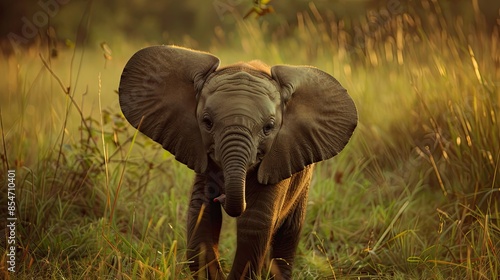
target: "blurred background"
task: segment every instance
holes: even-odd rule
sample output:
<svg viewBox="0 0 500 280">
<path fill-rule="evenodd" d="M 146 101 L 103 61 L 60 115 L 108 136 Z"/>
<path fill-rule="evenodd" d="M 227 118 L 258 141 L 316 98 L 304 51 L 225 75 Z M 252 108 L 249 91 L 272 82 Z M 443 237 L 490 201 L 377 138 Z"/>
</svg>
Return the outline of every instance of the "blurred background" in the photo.
<svg viewBox="0 0 500 280">
<path fill-rule="evenodd" d="M 189 41 L 192 47 L 207 48 L 215 43 L 225 44 L 227 40 L 237 40 L 238 26 L 236 18 L 244 16 L 254 5 L 253 0 L 163 1 L 131 0 L 127 1 L 40 0 L 26 0 L 20 1 L 6 0 L 0 2 L 0 16 L 2 23 L 0 27 L 0 37 L 4 49 L 9 49 L 9 34 L 15 34 L 24 37 L 31 37 L 21 41 L 21 46 L 33 44 L 38 39 L 46 36 L 46 30 L 49 26 L 53 28 L 50 33 L 53 38 L 63 42 L 67 39 L 74 40 L 77 30 L 91 45 L 105 41 L 117 48 L 121 42 L 146 42 L 160 44 L 183 43 Z M 295 30 L 299 24 L 298 15 L 313 10 L 313 17 L 320 17 L 326 21 L 343 21 L 345 29 L 354 36 L 355 28 L 367 22 L 378 23 L 404 12 L 410 13 L 415 16 L 426 16 L 433 9 L 436 1 L 370 0 L 342 0 L 290 1 L 274 0 L 269 3 L 275 12 L 259 19 L 260 24 L 265 25 L 266 36 L 279 39 L 296 36 Z M 497 23 L 500 2 L 488 0 L 439 0 L 440 11 L 446 20 L 458 21 L 465 27 L 473 25 L 477 15 L 481 15 L 481 28 L 492 29 Z M 83 14 L 88 8 L 87 16 L 91 17 L 89 25 L 80 25 Z M 424 22 L 423 31 L 436 27 L 430 22 Z M 254 19 L 258 15 L 254 13 L 249 17 Z M 39 33 L 33 38 L 31 32 Z M 28 36 L 24 36 L 22 32 L 28 32 Z"/>
</svg>

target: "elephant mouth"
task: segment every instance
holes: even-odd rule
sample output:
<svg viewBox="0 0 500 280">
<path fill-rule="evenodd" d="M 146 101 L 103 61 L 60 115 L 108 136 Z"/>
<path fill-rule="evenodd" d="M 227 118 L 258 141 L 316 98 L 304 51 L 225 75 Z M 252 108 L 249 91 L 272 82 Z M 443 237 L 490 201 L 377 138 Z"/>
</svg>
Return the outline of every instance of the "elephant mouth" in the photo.
<svg viewBox="0 0 500 280">
<path fill-rule="evenodd" d="M 212 202 L 217 202 L 223 205 L 225 205 L 224 204 L 226 200 L 226 196 L 225 192 L 224 185 L 222 184 L 219 189 L 219 192 L 217 196 L 213 198 Z M 248 167 L 247 172 L 247 174 L 253 172 L 257 170 L 260 164 L 260 160 Z"/>
<path fill-rule="evenodd" d="M 224 205 L 226 198 L 226 197 L 225 193 L 221 193 L 221 194 L 213 199 L 213 202 L 218 202 L 223 205 Z"/>
</svg>

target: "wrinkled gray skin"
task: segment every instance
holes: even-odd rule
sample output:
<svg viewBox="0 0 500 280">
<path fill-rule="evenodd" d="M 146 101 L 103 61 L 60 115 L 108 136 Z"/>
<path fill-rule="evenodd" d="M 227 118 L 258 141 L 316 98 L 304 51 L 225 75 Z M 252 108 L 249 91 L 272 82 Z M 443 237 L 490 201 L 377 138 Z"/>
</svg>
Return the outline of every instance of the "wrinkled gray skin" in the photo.
<svg viewBox="0 0 500 280">
<path fill-rule="evenodd" d="M 220 267 L 218 259 L 218 242 L 222 219 L 221 204 L 230 216 L 237 217 L 237 249 L 232 268 L 226 279 L 259 278 L 268 250 L 273 260 L 271 270 L 277 279 L 290 279 L 296 249 L 305 214 L 307 199 L 314 163 L 333 157 L 345 147 L 357 124 L 357 114 L 355 106 L 347 92 L 333 77 L 313 67 L 297 67 L 280 65 L 270 68 L 259 62 L 241 63 L 219 69 L 219 59 L 209 54 L 171 46 L 155 46 L 138 51 L 125 66 L 121 79 L 119 91 L 121 108 L 128 121 L 146 135 L 160 144 L 180 161 L 196 172 L 188 216 L 188 258 L 191 262 L 190 267 L 196 278 L 222 279 L 226 277 Z"/>
</svg>

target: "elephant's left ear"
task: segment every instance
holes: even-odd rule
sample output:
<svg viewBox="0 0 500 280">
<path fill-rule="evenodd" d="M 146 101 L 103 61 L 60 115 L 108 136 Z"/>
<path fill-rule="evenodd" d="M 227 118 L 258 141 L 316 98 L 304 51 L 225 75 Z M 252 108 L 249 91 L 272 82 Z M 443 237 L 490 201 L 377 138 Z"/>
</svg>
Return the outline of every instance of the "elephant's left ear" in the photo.
<svg viewBox="0 0 500 280">
<path fill-rule="evenodd" d="M 263 184 L 273 184 L 289 177 L 293 174 L 302 170 L 307 165 L 334 157 L 343 149 L 348 142 L 357 124 L 358 119 L 355 104 L 347 92 L 334 77 L 316 68 L 300 66 L 290 66 L 278 65 L 271 68 L 272 77 L 278 82 L 284 106 L 282 126 L 276 137 L 271 149 L 263 159 L 258 170 L 258 181 Z"/>
</svg>

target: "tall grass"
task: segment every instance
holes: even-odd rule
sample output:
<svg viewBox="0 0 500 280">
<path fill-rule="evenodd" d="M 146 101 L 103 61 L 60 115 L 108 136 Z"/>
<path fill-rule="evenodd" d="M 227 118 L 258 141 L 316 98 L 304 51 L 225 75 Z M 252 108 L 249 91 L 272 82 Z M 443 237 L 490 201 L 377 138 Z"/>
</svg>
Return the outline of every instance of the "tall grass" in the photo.
<svg viewBox="0 0 500 280">
<path fill-rule="evenodd" d="M 214 42 L 211 50 L 226 63 L 258 58 L 271 65 L 281 63 L 313 65 L 334 75 L 349 91 L 358 106 L 360 122 L 351 142 L 339 156 L 318 166 L 310 196 L 306 224 L 302 235 L 295 274 L 296 279 L 347 279 L 361 277 L 387 279 L 498 279 L 500 269 L 500 180 L 498 176 L 500 156 L 499 28 L 486 29 L 479 13 L 465 24 L 444 14 L 437 1 L 422 1 L 423 14 L 409 7 L 373 25 L 369 18 L 360 23 L 321 14 L 311 4 L 310 11 L 298 14 L 298 29 L 288 30 L 293 36 L 287 37 L 278 32 L 270 34 L 265 23 L 239 20 L 239 35 L 218 34 L 226 38 L 225 44 Z M 0 66 L 10 74 L 0 79 L 3 129 L 2 175 L 8 167 L 17 169 L 18 265 L 16 274 L 8 273 L 5 266 L 6 252 L 1 250 L 0 269 L 4 278 L 54 278 L 183 279 L 189 277 L 185 257 L 185 213 L 193 173 L 178 163 L 166 152 L 131 128 L 120 113 L 116 92 L 120 73 L 126 61 L 139 46 L 128 45 L 106 62 L 97 47 L 62 51 L 59 58 L 50 60 L 43 48 L 0 59 Z M 230 222 L 220 241 L 223 267 L 229 268 L 235 244 L 234 234 L 230 234 Z M 85 59 L 72 64 L 74 55 Z M 7 205 L 4 195 L 0 205 Z"/>
</svg>

